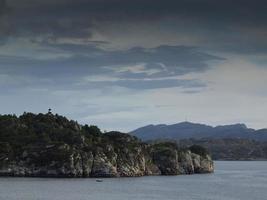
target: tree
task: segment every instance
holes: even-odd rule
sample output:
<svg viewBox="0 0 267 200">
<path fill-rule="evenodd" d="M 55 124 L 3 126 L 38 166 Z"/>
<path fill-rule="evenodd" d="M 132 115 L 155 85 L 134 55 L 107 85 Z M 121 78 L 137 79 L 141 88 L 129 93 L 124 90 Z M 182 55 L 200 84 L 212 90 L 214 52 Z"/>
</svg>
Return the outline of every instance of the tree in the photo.
<svg viewBox="0 0 267 200">
<path fill-rule="evenodd" d="M 83 125 L 83 128 L 82 128 L 85 135 L 86 136 L 92 136 L 96 137 L 101 136 L 102 132 L 101 131 L 97 126 L 92 125 L 88 126 L 87 123 L 84 127 Z"/>
</svg>

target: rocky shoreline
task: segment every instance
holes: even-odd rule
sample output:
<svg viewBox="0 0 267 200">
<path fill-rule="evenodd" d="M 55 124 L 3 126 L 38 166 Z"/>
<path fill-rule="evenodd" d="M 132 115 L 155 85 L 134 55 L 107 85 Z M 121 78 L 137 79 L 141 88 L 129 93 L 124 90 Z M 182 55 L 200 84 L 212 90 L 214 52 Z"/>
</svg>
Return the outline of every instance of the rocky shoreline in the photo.
<svg viewBox="0 0 267 200">
<path fill-rule="evenodd" d="M 130 151 L 128 148 L 121 148 L 114 152 L 114 147 L 108 146 L 104 149 L 99 149 L 94 153 L 89 151 L 87 152 L 82 152 L 75 148 L 71 149 L 71 152 L 64 161 L 53 159 L 44 164 L 40 165 L 36 163 L 35 159 L 42 157 L 46 154 L 50 154 L 49 151 L 54 151 L 54 153 L 62 151 L 69 151 L 70 147 L 67 145 L 60 146 L 48 147 L 31 152 L 24 151 L 22 154 L 22 159 L 18 161 L 5 162 L 7 163 L 0 168 L 0 176 L 36 177 L 130 177 L 150 175 L 175 175 L 184 174 L 205 173 L 209 173 L 213 172 L 213 163 L 209 155 L 203 156 L 193 153 L 189 150 L 184 150 L 179 152 L 175 149 L 168 148 L 158 151 L 149 146 L 138 146 L 134 149 Z M 148 153 L 152 148 L 154 152 Z M 166 146 L 169 144 L 161 144 Z"/>
<path fill-rule="evenodd" d="M 142 142 L 134 136 L 118 132 L 111 132 L 103 134 L 100 133 L 96 134 L 87 126 L 83 127 L 75 123 L 67 121 L 58 123 L 58 116 L 48 115 L 45 118 L 50 120 L 49 126 L 56 126 L 61 130 L 52 129 L 49 142 L 42 142 L 38 139 L 20 147 L 15 146 L 12 141 L 1 142 L 0 157 L 0 176 L 33 177 L 130 177 L 156 175 L 173 175 L 203 173 L 212 173 L 214 170 L 213 161 L 208 153 L 202 152 L 195 148 L 181 149 L 174 143 L 168 142 L 152 144 L 147 144 Z M 66 127 L 73 130 L 72 134 L 67 135 L 66 139 L 61 139 L 65 137 L 57 137 L 59 141 L 55 141 L 52 136 L 61 132 L 67 131 Z M 35 127 L 39 127 L 38 116 L 34 115 L 34 120 L 30 123 L 35 123 Z M 24 128 L 29 129 L 32 124 L 23 123 Z M 17 123 L 21 126 L 21 120 Z M 45 130 L 46 134 L 50 131 Z M 73 138 L 69 141 L 72 136 Z"/>
</svg>

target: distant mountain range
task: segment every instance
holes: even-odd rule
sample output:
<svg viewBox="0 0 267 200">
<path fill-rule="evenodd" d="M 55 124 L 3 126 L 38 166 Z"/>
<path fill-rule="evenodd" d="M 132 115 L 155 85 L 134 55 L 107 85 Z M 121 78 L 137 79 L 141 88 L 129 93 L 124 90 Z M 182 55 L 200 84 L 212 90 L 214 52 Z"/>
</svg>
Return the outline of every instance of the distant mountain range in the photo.
<svg viewBox="0 0 267 200">
<path fill-rule="evenodd" d="M 137 129 L 131 132 L 132 135 L 136 136 L 145 141 L 149 140 L 164 139 L 171 139 L 175 140 L 188 139 L 200 139 L 204 138 L 217 139 L 231 138 L 232 139 L 247 139 L 259 141 L 267 141 L 267 129 L 263 129 L 257 130 L 249 128 L 244 124 L 238 124 L 219 126 L 214 127 L 202 124 L 193 123 L 189 122 L 182 122 L 177 124 L 169 125 L 162 124 L 158 125 L 150 125 L 143 127 Z"/>
<path fill-rule="evenodd" d="M 236 124 L 232 125 L 218 126 L 214 127 L 206 125 L 187 122 L 176 123 L 178 124 L 168 125 L 163 124 L 157 125 L 150 125 L 134 130 L 129 134 L 136 136 L 145 141 L 154 142 L 173 140 L 177 141 L 179 147 L 186 147 L 190 146 L 194 144 L 203 146 L 207 148 L 211 153 L 214 160 L 267 160 L 267 129 L 263 129 L 257 130 L 249 128 L 243 124 Z"/>
</svg>

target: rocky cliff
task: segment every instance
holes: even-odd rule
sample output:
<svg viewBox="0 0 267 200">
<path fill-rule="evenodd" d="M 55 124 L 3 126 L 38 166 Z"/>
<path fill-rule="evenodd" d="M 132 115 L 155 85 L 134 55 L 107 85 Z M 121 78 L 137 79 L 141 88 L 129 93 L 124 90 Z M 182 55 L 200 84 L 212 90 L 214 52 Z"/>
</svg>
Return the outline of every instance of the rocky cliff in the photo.
<svg viewBox="0 0 267 200">
<path fill-rule="evenodd" d="M 22 176 L 45 177 L 128 177 L 150 175 L 172 175 L 202 173 L 209 173 L 213 172 L 213 163 L 209 154 L 204 151 L 201 147 L 197 146 L 193 148 L 181 149 L 174 143 L 168 142 L 152 144 L 147 144 L 142 142 L 134 136 L 117 132 L 111 132 L 102 134 L 98 128 L 94 126 L 82 126 L 61 116 L 49 114 L 41 114 L 35 115 L 30 113 L 26 113 L 19 117 L 9 115 L 7 116 L 0 116 L 0 176 Z"/>
</svg>

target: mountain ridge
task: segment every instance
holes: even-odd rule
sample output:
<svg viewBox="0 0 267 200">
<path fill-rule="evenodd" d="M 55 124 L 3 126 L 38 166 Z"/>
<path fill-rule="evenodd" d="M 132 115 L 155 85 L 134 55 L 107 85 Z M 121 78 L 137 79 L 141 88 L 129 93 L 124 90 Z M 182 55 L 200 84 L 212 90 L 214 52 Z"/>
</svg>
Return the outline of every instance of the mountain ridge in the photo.
<svg viewBox="0 0 267 200">
<path fill-rule="evenodd" d="M 245 124 L 241 123 L 226 125 L 211 126 L 209 125 L 198 123 L 194 123 L 185 121 L 179 123 L 167 125 L 168 124 L 163 124 L 155 125 L 151 124 L 134 130 L 129 133 L 133 135 L 138 137 L 143 140 L 166 139 L 186 139 L 193 138 L 197 139 L 204 138 L 237 138 L 257 140 L 267 141 L 267 129 L 259 129 L 257 130 L 252 128 L 248 128 Z"/>
</svg>

